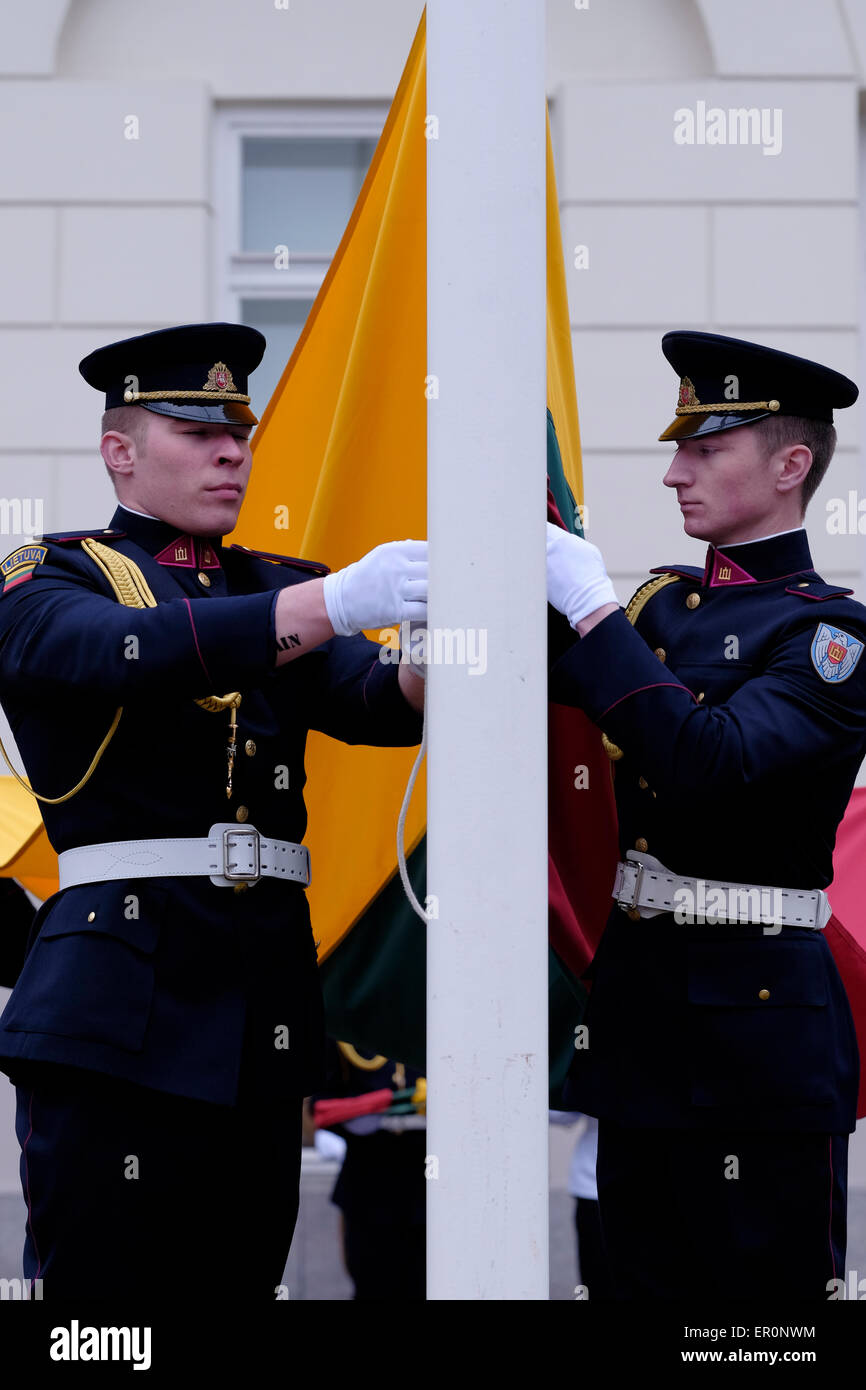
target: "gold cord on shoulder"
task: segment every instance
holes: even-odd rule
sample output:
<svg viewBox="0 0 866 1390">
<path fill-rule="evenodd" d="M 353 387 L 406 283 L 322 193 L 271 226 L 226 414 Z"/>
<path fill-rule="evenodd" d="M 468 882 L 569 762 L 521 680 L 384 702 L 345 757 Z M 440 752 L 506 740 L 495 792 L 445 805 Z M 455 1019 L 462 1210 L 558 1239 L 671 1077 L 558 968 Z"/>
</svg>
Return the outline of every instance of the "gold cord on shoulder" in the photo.
<svg viewBox="0 0 866 1390">
<path fill-rule="evenodd" d="M 97 751 L 88 769 L 78 783 L 69 791 L 59 797 L 50 797 L 37 793 L 17 771 L 12 764 L 1 738 L 0 740 L 0 753 L 14 778 L 20 786 L 38 801 L 50 804 L 60 804 L 68 800 L 83 788 L 92 775 L 114 734 L 119 723 L 123 710 L 120 706 L 115 713 L 112 723 Z"/>
<path fill-rule="evenodd" d="M 634 625 L 647 602 L 659 591 L 673 582 L 677 582 L 683 576 L 667 572 L 647 581 L 636 591 L 625 610 L 627 619 Z"/>
<path fill-rule="evenodd" d="M 157 602 L 139 566 L 132 560 L 93 538 L 88 537 L 82 540 L 82 548 L 93 560 L 110 584 L 119 602 L 125 606 L 140 609 L 157 606 Z M 12 765 L 5 747 L 0 738 L 0 753 L 18 784 L 38 801 L 50 804 L 60 804 L 70 799 L 85 786 L 95 771 L 119 724 L 124 709 L 121 705 L 116 711 L 110 727 L 84 775 L 74 787 L 59 797 L 48 797 L 36 792 Z M 241 693 L 232 692 L 224 696 L 208 696 L 196 699 L 195 703 L 209 712 L 219 713 L 227 709 L 236 711 L 241 702 Z"/>
</svg>

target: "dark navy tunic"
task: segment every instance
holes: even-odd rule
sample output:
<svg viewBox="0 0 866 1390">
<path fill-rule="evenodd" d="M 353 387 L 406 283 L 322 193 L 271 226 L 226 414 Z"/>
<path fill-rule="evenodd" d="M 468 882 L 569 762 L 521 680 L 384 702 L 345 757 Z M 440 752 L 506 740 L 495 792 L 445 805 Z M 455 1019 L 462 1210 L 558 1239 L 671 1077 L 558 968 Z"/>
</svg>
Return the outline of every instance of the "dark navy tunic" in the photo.
<svg viewBox="0 0 866 1390">
<path fill-rule="evenodd" d="M 120 704 L 120 725 L 90 781 L 68 802 L 41 805 L 49 838 L 56 851 L 98 842 L 156 837 L 203 837 L 214 823 L 241 818 L 267 836 L 301 843 L 306 830 L 304 754 L 308 728 L 351 743 L 410 745 L 420 741 L 422 721 L 398 689 L 398 667 L 378 661 L 378 647 L 363 637 L 335 638 L 277 670 L 273 615 L 278 590 L 326 572 L 325 567 L 290 561 L 273 563 L 241 548 L 182 535 L 171 525 L 118 508 L 107 531 L 90 533 L 139 565 L 159 604 L 154 609 L 124 607 L 77 538 L 46 537 L 46 556 L 0 596 L 0 696 L 34 789 L 59 797 L 83 777 Z M 23 1061 L 68 1064 L 200 1101 L 234 1104 L 243 1044 L 261 1090 L 271 1100 L 308 1093 L 319 1079 L 324 1039 L 316 954 L 303 887 L 266 878 L 242 892 L 212 884 L 207 877 L 167 877 L 79 885 L 52 896 L 38 913 L 25 966 L 0 1021 L 0 1067 L 19 1078 Z M 226 800 L 228 713 L 210 713 L 194 703 L 197 697 L 241 691 L 233 798 Z M 274 1047 L 277 1028 L 288 1028 L 288 1047 Z"/>
<path fill-rule="evenodd" d="M 622 858 L 630 848 L 647 852 L 677 874 L 773 887 L 824 888 L 831 882 L 834 838 L 866 750 L 866 611 L 846 590 L 824 583 L 813 568 L 804 529 L 708 552 L 705 568 L 659 567 L 678 578 L 650 596 L 634 628 L 620 608 L 580 639 L 552 648 L 551 699 L 582 707 L 624 755 L 613 766 Z M 632 921 L 615 905 L 591 969 L 592 987 L 587 1013 L 588 1047 L 576 1051 L 566 1094 L 572 1107 L 628 1125 L 848 1133 L 854 1126 L 860 1064 L 849 1006 L 828 945 L 820 931 L 789 928 L 770 933 L 760 926 L 678 925 L 671 914 Z"/>
</svg>

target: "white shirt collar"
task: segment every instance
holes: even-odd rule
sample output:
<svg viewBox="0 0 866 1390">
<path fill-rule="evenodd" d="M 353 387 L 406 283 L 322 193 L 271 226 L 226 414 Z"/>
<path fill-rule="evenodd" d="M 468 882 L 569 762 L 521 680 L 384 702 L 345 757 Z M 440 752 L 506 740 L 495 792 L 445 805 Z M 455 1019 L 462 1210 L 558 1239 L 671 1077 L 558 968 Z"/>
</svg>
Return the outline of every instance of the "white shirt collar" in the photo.
<svg viewBox="0 0 866 1390">
<path fill-rule="evenodd" d="M 151 514 L 145 513 L 132 508 L 124 504 L 118 502 L 118 506 L 127 511 L 133 514 L 144 517 L 148 519 L 160 520 L 162 519 L 156 517 Z"/>
<path fill-rule="evenodd" d="M 802 525 L 797 527 L 778 532 L 741 542 L 734 542 L 713 547 L 716 549 L 726 550 L 734 545 L 738 546 L 744 546 L 758 543 L 787 534 L 793 534 L 798 531 L 805 531 L 805 526 Z"/>
</svg>

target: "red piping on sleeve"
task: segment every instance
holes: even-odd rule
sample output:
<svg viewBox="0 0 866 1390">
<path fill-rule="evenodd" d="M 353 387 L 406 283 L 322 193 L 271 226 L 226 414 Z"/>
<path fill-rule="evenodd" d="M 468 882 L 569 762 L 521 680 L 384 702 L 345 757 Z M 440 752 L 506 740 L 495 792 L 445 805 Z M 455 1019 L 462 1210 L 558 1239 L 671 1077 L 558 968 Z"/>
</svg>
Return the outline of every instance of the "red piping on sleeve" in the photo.
<svg viewBox="0 0 866 1390">
<path fill-rule="evenodd" d="M 370 708 L 366 693 L 367 685 L 371 676 L 379 663 L 378 659 L 372 663 L 365 679 L 362 689 L 362 695 L 365 705 L 368 709 Z"/>
<path fill-rule="evenodd" d="M 678 682 L 658 682 L 637 689 L 629 692 L 615 701 L 598 717 L 603 718 L 622 701 L 644 691 L 656 688 L 661 688 L 667 686 L 679 689 L 690 695 L 694 702 L 698 703 L 694 694 Z"/>
<path fill-rule="evenodd" d="M 198 640 L 189 599 L 184 598 L 184 602 L 187 606 L 189 618 L 193 634 L 196 650 L 202 667 L 209 683 L 213 684 L 201 652 Z"/>
</svg>

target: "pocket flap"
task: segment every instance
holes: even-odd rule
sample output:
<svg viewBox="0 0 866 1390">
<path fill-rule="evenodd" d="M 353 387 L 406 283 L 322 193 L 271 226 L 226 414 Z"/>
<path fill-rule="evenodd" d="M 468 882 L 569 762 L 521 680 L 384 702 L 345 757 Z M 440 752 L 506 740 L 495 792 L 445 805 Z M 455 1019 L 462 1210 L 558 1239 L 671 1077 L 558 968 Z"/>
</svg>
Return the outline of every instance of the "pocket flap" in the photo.
<svg viewBox="0 0 866 1390">
<path fill-rule="evenodd" d="M 78 885 L 64 890 L 44 904 L 46 914 L 38 939 L 50 939 L 72 934 L 87 933 L 112 936 L 146 954 L 153 953 L 158 941 L 162 911 L 166 896 L 165 889 L 146 880 L 122 881 Z"/>
<path fill-rule="evenodd" d="M 823 1006 L 827 1004 L 826 974 L 819 954 L 813 950 L 820 942 L 800 939 L 786 941 L 777 936 L 768 939 L 695 942 L 688 945 L 688 1002 L 697 1005 L 737 1008 L 752 1007 L 757 1008 Z"/>
</svg>

